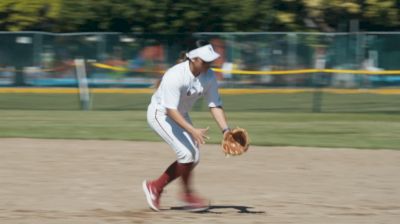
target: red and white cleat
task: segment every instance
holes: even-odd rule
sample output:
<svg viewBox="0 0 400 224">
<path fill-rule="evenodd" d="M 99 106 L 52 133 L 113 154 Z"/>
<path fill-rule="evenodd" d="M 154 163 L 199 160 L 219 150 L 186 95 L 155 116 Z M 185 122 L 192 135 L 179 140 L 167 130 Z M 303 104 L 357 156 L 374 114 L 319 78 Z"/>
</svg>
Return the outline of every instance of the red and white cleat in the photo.
<svg viewBox="0 0 400 224">
<path fill-rule="evenodd" d="M 148 204 L 151 209 L 155 211 L 160 211 L 160 201 L 161 193 L 163 192 L 158 192 L 154 186 L 152 186 L 152 183 L 146 180 L 144 180 L 142 185 L 146 198 Z"/>
<path fill-rule="evenodd" d="M 182 200 L 185 204 L 185 210 L 196 212 L 200 212 L 209 209 L 209 203 L 204 199 L 192 193 L 187 193 L 182 195 Z"/>
</svg>

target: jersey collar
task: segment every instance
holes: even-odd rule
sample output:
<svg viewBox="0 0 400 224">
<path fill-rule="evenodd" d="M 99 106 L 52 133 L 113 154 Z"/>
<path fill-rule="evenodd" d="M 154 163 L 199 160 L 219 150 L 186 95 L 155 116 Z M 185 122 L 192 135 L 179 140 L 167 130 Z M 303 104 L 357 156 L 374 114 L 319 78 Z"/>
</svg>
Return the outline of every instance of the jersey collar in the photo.
<svg viewBox="0 0 400 224">
<path fill-rule="evenodd" d="M 189 60 L 187 60 L 185 66 L 187 70 L 190 77 L 195 78 L 197 77 L 192 73 L 190 68 L 190 64 Z"/>
</svg>

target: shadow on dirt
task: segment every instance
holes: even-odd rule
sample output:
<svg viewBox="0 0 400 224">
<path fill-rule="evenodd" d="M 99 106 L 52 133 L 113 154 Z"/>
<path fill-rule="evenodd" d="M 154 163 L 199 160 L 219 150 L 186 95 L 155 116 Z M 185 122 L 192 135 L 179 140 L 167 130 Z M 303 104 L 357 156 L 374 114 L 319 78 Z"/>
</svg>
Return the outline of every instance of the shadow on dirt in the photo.
<svg viewBox="0 0 400 224">
<path fill-rule="evenodd" d="M 225 205 L 210 205 L 210 206 L 207 210 L 196 212 L 194 213 L 203 213 L 208 214 L 206 213 L 218 214 L 231 213 L 233 209 L 236 213 L 251 214 L 264 214 L 267 212 L 263 211 L 257 211 L 251 210 L 254 208 L 252 207 L 245 206 Z M 176 210 L 183 211 L 188 209 L 185 207 L 172 207 L 169 209 L 174 210 Z"/>
</svg>

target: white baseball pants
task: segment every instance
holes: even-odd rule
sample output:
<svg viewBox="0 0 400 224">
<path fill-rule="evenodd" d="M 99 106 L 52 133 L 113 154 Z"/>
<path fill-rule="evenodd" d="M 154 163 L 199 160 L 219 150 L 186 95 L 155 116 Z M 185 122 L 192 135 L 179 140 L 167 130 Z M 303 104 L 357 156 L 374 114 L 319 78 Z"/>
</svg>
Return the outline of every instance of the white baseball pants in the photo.
<svg viewBox="0 0 400 224">
<path fill-rule="evenodd" d="M 199 149 L 192 138 L 190 134 L 182 128 L 174 121 L 163 112 L 157 109 L 150 104 L 147 111 L 147 120 L 150 127 L 167 143 L 168 143 L 175 152 L 179 163 L 192 163 L 190 162 L 198 163 L 200 155 L 199 154 Z M 190 117 L 186 114 L 185 118 L 190 124 L 191 122 Z"/>
</svg>

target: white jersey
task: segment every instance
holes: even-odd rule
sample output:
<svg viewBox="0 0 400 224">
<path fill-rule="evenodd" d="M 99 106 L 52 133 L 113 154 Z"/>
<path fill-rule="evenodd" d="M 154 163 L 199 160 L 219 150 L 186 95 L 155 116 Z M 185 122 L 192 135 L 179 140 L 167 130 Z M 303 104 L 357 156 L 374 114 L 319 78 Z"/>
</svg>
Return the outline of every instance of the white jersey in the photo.
<svg viewBox="0 0 400 224">
<path fill-rule="evenodd" d="M 200 97 L 204 96 L 209 107 L 213 107 L 222 106 L 222 104 L 218 91 L 217 81 L 213 71 L 209 69 L 206 73 L 203 73 L 196 77 L 191 72 L 188 60 L 174 66 L 167 71 L 163 77 L 159 87 L 152 97 L 150 105 L 156 108 L 156 109 L 165 113 L 167 108 L 172 109 L 177 109 L 181 114 L 185 115 L 190 111 L 194 104 Z"/>
<path fill-rule="evenodd" d="M 199 153 L 198 145 L 194 143 L 193 137 L 166 114 L 166 109 L 177 109 L 183 116 L 187 122 L 191 123 L 188 113 L 191 109 L 193 105 L 200 97 L 204 96 L 207 102 L 209 107 L 216 107 L 222 105 L 218 92 L 218 88 L 216 78 L 211 70 L 196 77 L 192 73 L 189 66 L 189 60 L 176 65 L 168 70 L 163 77 L 159 87 L 152 97 L 147 113 L 147 119 L 150 127 L 174 149 L 179 163 L 189 163 L 191 162 L 198 163 L 200 154 Z"/>
</svg>

